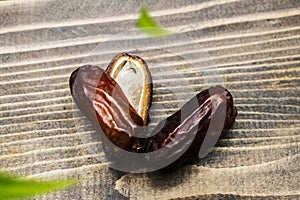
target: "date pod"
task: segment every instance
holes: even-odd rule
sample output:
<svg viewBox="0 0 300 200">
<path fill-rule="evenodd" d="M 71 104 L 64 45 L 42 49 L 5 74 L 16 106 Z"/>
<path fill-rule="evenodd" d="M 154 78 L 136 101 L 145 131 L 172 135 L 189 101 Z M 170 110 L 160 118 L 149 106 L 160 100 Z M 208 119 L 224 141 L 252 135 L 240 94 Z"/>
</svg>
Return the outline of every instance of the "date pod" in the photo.
<svg viewBox="0 0 300 200">
<path fill-rule="evenodd" d="M 143 59 L 137 56 L 122 53 L 116 56 L 110 63 L 105 71 L 97 66 L 87 65 L 81 67 L 75 70 L 71 75 L 69 83 L 72 96 L 78 107 L 85 116 L 91 121 L 93 125 L 98 131 L 102 130 L 111 142 L 119 147 L 128 151 L 135 152 L 140 147 L 139 140 L 135 140 L 136 144 L 132 143 L 134 136 L 138 136 L 143 137 L 144 127 L 148 122 L 148 116 L 152 95 L 152 81 L 150 72 L 147 65 Z"/>
<path fill-rule="evenodd" d="M 233 103 L 233 99 L 231 93 L 221 86 L 215 86 L 201 92 L 186 103 L 185 103 L 181 109 L 158 124 L 154 131 L 153 136 L 149 138 L 145 141 L 143 151 L 146 152 L 154 152 L 160 149 L 166 149 L 163 153 L 155 154 L 153 159 L 155 163 L 160 161 L 159 160 L 165 159 L 174 160 L 166 169 L 175 169 L 184 163 L 188 162 L 198 157 L 201 153 L 209 151 L 221 136 L 228 132 L 228 131 L 233 125 L 237 114 L 237 110 Z M 205 146 L 202 152 L 200 152 L 201 147 Z M 202 143 L 206 140 L 206 144 Z"/>
<path fill-rule="evenodd" d="M 131 106 L 136 110 L 137 114 L 141 117 L 143 121 L 142 125 L 147 125 L 148 121 L 148 115 L 151 104 L 152 98 L 152 80 L 150 72 L 146 63 L 143 59 L 135 55 L 131 55 L 126 53 L 123 53 L 116 56 L 107 67 L 106 72 L 110 77 L 116 81 L 121 88 L 128 100 Z"/>
<path fill-rule="evenodd" d="M 151 76 L 146 64 L 141 58 L 125 54 L 121 54 L 116 56 L 105 71 L 95 66 L 87 65 L 79 68 L 73 72 L 70 78 L 70 85 L 71 93 L 78 107 L 85 116 L 90 120 L 94 127 L 99 133 L 103 132 L 102 139 L 110 142 L 118 147 L 117 149 L 104 142 L 104 148 L 109 160 L 117 165 L 137 165 L 138 172 L 141 168 L 149 167 L 144 171 L 151 171 L 163 168 L 177 168 L 182 164 L 191 160 L 197 157 L 205 138 L 211 138 L 216 141 L 221 134 L 225 134 L 232 126 L 237 115 L 237 110 L 233 103 L 233 98 L 229 91 L 220 86 L 216 86 L 203 91 L 199 93 L 185 104 L 180 110 L 160 122 L 150 135 L 153 135 L 147 138 L 143 138 L 147 133 L 145 128 L 148 118 L 148 113 L 151 102 L 152 91 Z M 134 88 L 138 94 L 132 92 L 129 88 Z M 132 158 L 130 157 L 139 157 L 139 159 Z M 142 71 L 136 75 L 138 70 Z"/>
</svg>

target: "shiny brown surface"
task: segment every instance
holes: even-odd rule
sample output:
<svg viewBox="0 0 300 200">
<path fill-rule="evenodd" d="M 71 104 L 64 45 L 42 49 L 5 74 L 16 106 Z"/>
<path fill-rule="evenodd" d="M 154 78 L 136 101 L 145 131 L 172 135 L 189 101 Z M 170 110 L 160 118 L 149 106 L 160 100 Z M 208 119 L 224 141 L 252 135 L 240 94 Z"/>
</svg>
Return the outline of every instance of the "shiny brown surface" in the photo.
<svg viewBox="0 0 300 200">
<path fill-rule="evenodd" d="M 183 163 L 191 160 L 197 157 L 198 153 L 206 135 L 212 118 L 218 118 L 212 126 L 221 127 L 210 135 L 214 135 L 216 142 L 221 134 L 225 134 L 234 123 L 237 112 L 236 108 L 233 104 L 232 96 L 229 91 L 220 86 L 210 88 L 199 93 L 185 104 L 181 109 L 158 124 L 149 138 L 139 138 L 135 137 L 138 133 L 141 137 L 146 135 L 141 118 L 129 102 L 118 83 L 99 67 L 88 65 L 79 68 L 74 71 L 70 78 L 70 86 L 72 95 L 77 105 L 81 111 L 92 123 L 96 130 L 101 134 L 102 130 L 111 142 L 123 149 L 127 151 L 145 153 L 152 152 L 167 147 L 169 150 L 169 155 L 159 156 L 157 162 L 161 159 L 166 159 L 165 156 L 170 157 L 180 153 L 183 154 L 173 165 L 178 167 Z M 225 112 L 224 119 L 222 119 L 222 112 Z"/>
<path fill-rule="evenodd" d="M 71 92 L 76 103 L 80 109 L 91 121 L 96 129 L 99 130 L 99 124 L 108 138 L 115 144 L 120 147 L 127 150 L 132 150 L 130 145 L 131 135 L 135 130 L 134 126 L 143 124 L 141 117 L 137 114 L 135 110 L 128 101 L 118 84 L 107 74 L 103 70 L 96 66 L 84 66 L 79 68 L 72 73 L 70 80 L 70 84 Z"/>
<path fill-rule="evenodd" d="M 229 91 L 220 86 L 216 86 L 205 90 L 199 93 L 185 104 L 181 109 L 158 124 L 154 132 L 158 132 L 151 138 L 149 138 L 146 144 L 146 151 L 155 151 L 166 146 L 171 149 L 171 156 L 181 150 L 184 152 L 182 156 L 178 158 L 175 162 L 171 164 L 170 168 L 177 168 L 182 164 L 197 158 L 200 149 L 204 141 L 205 137 L 210 137 L 216 141 L 218 140 L 220 136 L 226 134 L 233 125 L 237 114 L 237 110 L 233 103 L 233 98 Z M 209 126 L 220 127 L 208 133 Z M 187 144 L 191 145 L 186 150 L 185 147 Z M 215 119 L 213 123 L 211 123 L 211 119 Z M 192 135 L 194 131 L 196 135 Z M 176 144 L 172 144 L 175 140 Z M 222 117 L 226 117 L 223 120 Z"/>
</svg>

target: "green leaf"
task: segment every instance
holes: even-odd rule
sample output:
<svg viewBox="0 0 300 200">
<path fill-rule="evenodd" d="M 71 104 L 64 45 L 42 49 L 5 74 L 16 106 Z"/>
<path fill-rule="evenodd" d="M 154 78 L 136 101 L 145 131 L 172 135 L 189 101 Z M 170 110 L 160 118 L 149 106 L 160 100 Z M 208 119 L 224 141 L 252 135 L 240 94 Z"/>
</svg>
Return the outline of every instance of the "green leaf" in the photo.
<svg viewBox="0 0 300 200">
<path fill-rule="evenodd" d="M 68 180 L 46 181 L 41 181 L 32 179 L 18 178 L 3 172 L 0 172 L 0 199 L 9 199 L 22 198 L 34 196 L 43 194 L 55 191 L 69 187 L 74 185 L 78 182 L 75 180 Z"/>
<path fill-rule="evenodd" d="M 155 22 L 149 14 L 148 11 L 146 7 L 142 6 L 140 13 L 140 15 L 137 23 L 137 27 L 145 33 L 151 36 L 157 37 L 164 36 L 171 34 L 173 33 L 171 31 L 164 28 L 163 28 Z"/>
</svg>

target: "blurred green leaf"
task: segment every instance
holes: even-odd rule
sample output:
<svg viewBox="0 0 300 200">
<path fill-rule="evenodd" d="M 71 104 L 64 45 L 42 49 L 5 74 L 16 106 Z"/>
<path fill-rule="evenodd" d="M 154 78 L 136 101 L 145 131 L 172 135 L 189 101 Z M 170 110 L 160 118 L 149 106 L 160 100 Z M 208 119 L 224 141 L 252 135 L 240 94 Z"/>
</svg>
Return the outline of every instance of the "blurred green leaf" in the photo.
<svg viewBox="0 0 300 200">
<path fill-rule="evenodd" d="M 46 181 L 41 181 L 32 179 L 28 179 L 16 177 L 0 171 L 0 199 L 9 199 L 22 198 L 34 196 L 43 194 L 55 191 L 69 187 L 74 185 L 78 182 L 75 180 L 68 180 Z"/>
<path fill-rule="evenodd" d="M 156 37 L 165 36 L 173 33 L 171 31 L 164 28 L 163 28 L 155 22 L 149 14 L 149 13 L 146 7 L 142 6 L 140 13 L 140 15 L 137 23 L 137 27 L 145 33 L 152 36 Z"/>
</svg>

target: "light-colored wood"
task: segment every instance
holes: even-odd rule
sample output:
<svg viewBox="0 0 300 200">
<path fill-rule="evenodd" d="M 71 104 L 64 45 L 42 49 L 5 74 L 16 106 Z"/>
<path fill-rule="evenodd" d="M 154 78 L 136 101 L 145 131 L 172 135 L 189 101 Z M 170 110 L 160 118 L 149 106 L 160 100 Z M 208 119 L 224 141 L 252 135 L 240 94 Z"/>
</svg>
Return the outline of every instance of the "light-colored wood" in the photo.
<svg viewBox="0 0 300 200">
<path fill-rule="evenodd" d="M 300 199 L 300 97 L 300 0 L 267 0 L 257 1 L 219 0 L 202 1 L 185 0 L 157 1 L 102 1 L 90 0 L 50 1 L 29 0 L 27 1 L 0 1 L 0 168 L 24 176 L 44 178 L 81 177 L 88 179 L 74 188 L 44 196 L 38 199 L 216 199 L 220 198 L 231 199 Z M 218 142 L 215 148 L 204 158 L 169 176 L 146 174 L 124 174 L 108 169 L 107 165 L 98 160 L 103 155 L 90 149 L 101 144 L 97 141 L 84 140 L 95 133 L 90 125 L 84 121 L 82 128 L 77 125 L 82 119 L 73 103 L 69 90 L 68 81 L 71 72 L 82 64 L 98 64 L 103 68 L 121 50 L 113 47 L 125 41 L 130 46 L 130 41 L 137 41 L 134 35 L 126 35 L 126 31 L 134 29 L 141 5 L 147 5 L 151 14 L 160 24 L 189 38 L 189 40 L 179 39 L 166 47 L 160 46 L 130 50 L 137 53 L 149 63 L 154 82 L 153 124 L 174 112 L 195 93 L 200 91 L 210 85 L 221 83 L 232 93 L 239 113 L 233 130 Z M 94 55 L 90 55 L 97 46 L 106 47 Z M 207 52 L 210 56 L 199 56 L 203 51 Z M 143 42 L 146 36 L 138 35 Z M 185 57 L 191 58 L 187 64 Z M 185 78 L 179 79 L 179 74 Z"/>
</svg>

